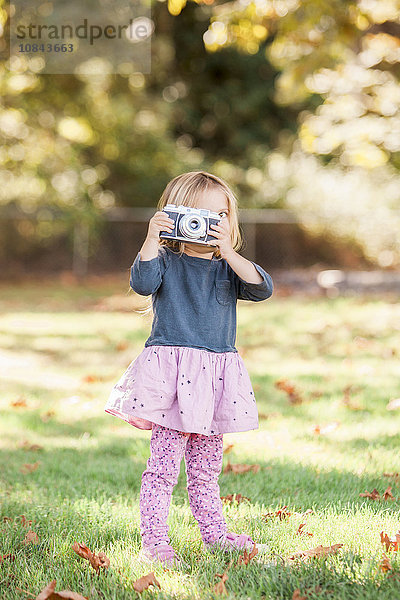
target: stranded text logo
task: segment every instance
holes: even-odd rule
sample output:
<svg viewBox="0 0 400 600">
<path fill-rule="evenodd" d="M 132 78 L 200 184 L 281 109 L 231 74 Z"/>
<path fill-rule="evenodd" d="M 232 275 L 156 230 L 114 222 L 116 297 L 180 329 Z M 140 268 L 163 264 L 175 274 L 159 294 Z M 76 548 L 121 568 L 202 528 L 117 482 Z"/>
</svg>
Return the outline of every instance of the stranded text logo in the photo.
<svg viewBox="0 0 400 600">
<path fill-rule="evenodd" d="M 122 31 L 128 30 L 127 33 L 128 38 L 139 41 L 147 38 L 149 34 L 147 26 L 141 22 L 135 24 L 131 17 L 129 25 L 112 25 L 108 24 L 104 26 L 97 25 L 89 25 L 86 17 L 81 24 L 75 27 L 73 25 L 65 24 L 60 25 L 52 24 L 33 24 L 25 25 L 21 24 L 17 26 L 16 30 L 18 39 L 40 40 L 60 40 L 64 41 L 76 38 L 89 40 L 90 44 L 93 45 L 95 41 L 101 38 L 114 39 L 118 38 L 121 39 Z"/>
</svg>

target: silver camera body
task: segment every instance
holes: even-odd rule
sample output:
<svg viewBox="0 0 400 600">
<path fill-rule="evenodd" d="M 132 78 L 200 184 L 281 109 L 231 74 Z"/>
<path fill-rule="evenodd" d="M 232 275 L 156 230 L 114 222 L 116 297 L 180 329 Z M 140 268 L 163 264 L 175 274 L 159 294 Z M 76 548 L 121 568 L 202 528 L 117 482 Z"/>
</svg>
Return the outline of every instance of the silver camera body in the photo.
<svg viewBox="0 0 400 600">
<path fill-rule="evenodd" d="M 167 204 L 163 209 L 174 222 L 174 227 L 171 232 L 165 231 L 160 232 L 159 238 L 176 240 L 182 242 L 191 243 L 209 246 L 214 246 L 208 242 L 217 238 L 208 232 L 209 225 L 219 223 L 221 219 L 218 213 L 205 209 L 199 209 L 192 207 L 182 206 L 184 205 L 177 206 L 173 204 Z"/>
</svg>

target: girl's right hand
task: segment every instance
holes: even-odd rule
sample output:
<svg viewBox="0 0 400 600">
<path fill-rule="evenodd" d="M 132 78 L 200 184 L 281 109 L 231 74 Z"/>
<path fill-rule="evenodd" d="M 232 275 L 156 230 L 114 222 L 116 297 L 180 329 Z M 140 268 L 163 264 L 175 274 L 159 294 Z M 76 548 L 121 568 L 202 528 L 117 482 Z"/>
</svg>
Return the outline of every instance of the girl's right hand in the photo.
<svg viewBox="0 0 400 600">
<path fill-rule="evenodd" d="M 158 242 L 160 231 L 166 231 L 171 232 L 174 227 L 174 221 L 168 216 L 166 212 L 162 211 L 157 211 L 149 221 L 147 237 L 148 239 L 157 240 Z"/>
</svg>

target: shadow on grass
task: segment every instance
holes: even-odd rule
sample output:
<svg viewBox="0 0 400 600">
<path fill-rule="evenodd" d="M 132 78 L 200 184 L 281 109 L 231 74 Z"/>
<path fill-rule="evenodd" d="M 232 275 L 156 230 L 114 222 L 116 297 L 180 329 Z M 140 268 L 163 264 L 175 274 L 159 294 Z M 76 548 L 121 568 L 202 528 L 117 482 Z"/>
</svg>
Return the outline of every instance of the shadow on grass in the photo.
<svg viewBox="0 0 400 600">
<path fill-rule="evenodd" d="M 111 500 L 117 496 L 128 501 L 139 493 L 142 473 L 145 469 L 149 451 L 150 430 L 145 437 L 138 437 L 132 431 L 132 438 L 118 437 L 111 433 L 99 434 L 104 421 L 103 417 L 82 420 L 73 424 L 63 424 L 54 420 L 44 423 L 37 414 L 20 414 L 22 432 L 33 431 L 49 441 L 53 438 L 72 438 L 76 448 L 64 447 L 45 448 L 38 451 L 30 451 L 14 448 L 0 450 L 0 462 L 3 466 L 2 479 L 4 483 L 25 490 L 32 486 L 37 489 L 47 489 L 46 499 L 61 497 Z M 249 458 L 248 462 L 255 462 L 261 467 L 258 473 L 249 472 L 241 474 L 221 473 L 219 480 L 222 495 L 237 493 L 250 497 L 252 502 L 267 506 L 277 506 L 290 505 L 293 510 L 303 510 L 312 507 L 317 511 L 325 509 L 329 505 L 341 508 L 350 504 L 358 506 L 366 503 L 378 513 L 382 508 L 381 504 L 359 497 L 359 493 L 382 484 L 382 473 L 375 475 L 368 473 L 357 474 L 352 472 L 333 468 L 325 468 L 322 460 L 320 466 L 300 465 L 286 457 L 264 460 Z M 180 476 L 173 497 L 180 502 L 187 500 L 184 460 L 182 460 Z M 348 443 L 341 443 L 345 454 L 353 448 L 363 447 L 364 440 L 358 438 Z M 24 463 L 32 463 L 40 460 L 40 467 L 27 475 L 19 470 Z M 386 440 L 379 439 L 379 448 L 400 443 L 400 436 L 387 436 Z M 385 512 L 394 513 L 399 510 L 399 501 L 385 503 Z M 234 454 L 224 458 L 224 464 L 238 462 Z M 328 445 L 336 442 L 324 437 L 318 441 Z M 20 496 L 20 505 L 22 510 L 24 502 Z"/>
<path fill-rule="evenodd" d="M 3 466 L 2 481 L 6 490 L 1 515 L 12 517 L 22 514 L 35 521 L 35 529 L 43 541 L 38 548 L 23 550 L 23 555 L 31 551 L 32 566 L 45 574 L 52 573 L 61 582 L 71 570 L 71 559 L 80 560 L 71 551 L 71 543 L 78 540 L 92 548 L 125 554 L 140 545 L 138 501 L 142 474 L 149 452 L 149 440 L 133 436 L 130 440 L 107 434 L 97 440 L 83 439 L 79 448 L 56 448 L 33 451 L 10 449 L 0 451 L 0 462 Z M 240 493 L 249 497 L 254 505 L 263 505 L 272 509 L 287 505 L 290 510 L 304 511 L 308 508 L 323 512 L 329 504 L 340 511 L 345 505 L 349 514 L 365 503 L 373 511 L 382 512 L 382 505 L 359 497 L 359 492 L 375 481 L 369 476 L 359 476 L 334 469 L 318 472 L 316 468 L 299 465 L 283 457 L 281 460 L 257 461 L 261 471 L 235 475 L 231 473 L 221 474 L 219 480 L 221 495 Z M 380 597 L 392 600 L 397 581 L 385 579 L 382 583 L 372 570 L 361 570 L 360 557 L 350 552 L 305 564 L 270 569 L 256 563 L 229 572 L 227 587 L 233 598 L 268 598 L 292 600 L 294 590 L 306 591 L 320 586 L 315 598 L 340 599 L 374 599 L 379 590 Z M 173 543 L 184 548 L 183 557 L 192 564 L 191 583 L 202 591 L 201 598 L 213 598 L 214 574 L 227 566 L 228 557 L 208 557 L 201 549 L 199 530 L 193 518 L 178 513 L 177 521 L 171 529 Z M 115 572 L 102 576 L 99 593 L 107 597 L 126 599 L 132 592 L 132 581 L 142 574 L 133 571 L 130 577 L 121 577 Z M 81 421 L 73 427 L 53 422 L 41 425 L 48 428 L 47 437 L 60 435 L 76 437 L 105 422 L 100 418 Z M 187 509 L 186 478 L 182 459 L 180 477 L 172 495 L 175 512 L 181 506 Z M 261 518 L 248 515 L 235 517 L 236 527 L 250 527 L 251 522 Z M 26 475 L 19 472 L 22 463 L 41 461 L 38 469 Z M 60 559 L 60 576 L 56 574 L 51 540 L 57 539 L 56 546 Z M 398 514 L 399 507 L 393 504 L 383 506 L 386 513 Z M 175 598 L 174 592 L 159 591 L 159 598 Z M 70 589 L 86 589 L 86 582 L 81 580 L 75 584 Z M 88 565 L 78 564 L 76 572 L 89 570 Z M 32 422 L 28 417 L 22 423 L 28 428 Z M 184 541 L 189 534 L 190 544 L 186 546 Z M 196 597 L 188 593 L 185 598 Z"/>
</svg>

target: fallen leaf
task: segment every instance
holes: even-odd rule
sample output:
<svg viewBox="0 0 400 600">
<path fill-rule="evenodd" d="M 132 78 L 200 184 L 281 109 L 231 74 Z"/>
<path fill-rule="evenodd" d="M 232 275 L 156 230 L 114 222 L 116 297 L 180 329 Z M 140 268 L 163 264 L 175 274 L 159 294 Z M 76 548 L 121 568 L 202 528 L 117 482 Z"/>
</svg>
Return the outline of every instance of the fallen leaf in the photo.
<svg viewBox="0 0 400 600">
<path fill-rule="evenodd" d="M 36 444 L 31 443 L 27 440 L 21 440 L 17 443 L 17 447 L 27 450 L 31 451 L 35 451 L 43 449 L 43 446 Z"/>
<path fill-rule="evenodd" d="M 90 550 L 86 545 L 76 542 L 72 545 L 72 549 L 80 556 L 85 559 L 89 561 L 91 565 L 96 571 L 98 573 L 100 567 L 104 568 L 108 568 L 110 564 L 110 561 L 104 552 L 99 552 L 97 555 Z"/>
<path fill-rule="evenodd" d="M 292 383 L 284 379 L 275 381 L 275 387 L 287 393 L 289 398 L 289 402 L 292 404 L 302 404 L 303 400 L 296 388 Z"/>
<path fill-rule="evenodd" d="M 20 407 L 25 408 L 27 407 L 27 403 L 25 398 L 21 396 L 19 398 L 11 402 L 10 405 L 11 406 L 15 408 Z"/>
<path fill-rule="evenodd" d="M 30 530 L 29 530 L 25 536 L 23 543 L 26 544 L 32 543 L 35 544 L 39 543 L 39 539 L 37 535 L 34 531 Z"/>
<path fill-rule="evenodd" d="M 335 554 L 340 550 L 343 545 L 342 543 L 338 543 L 340 544 L 335 544 L 331 546 L 325 547 L 320 545 L 315 548 L 308 550 L 298 552 L 289 557 L 289 560 L 293 560 L 296 558 L 319 557 L 329 554 Z"/>
<path fill-rule="evenodd" d="M 88 374 L 88 375 L 82 377 L 81 380 L 82 382 L 87 383 L 94 383 L 102 381 L 102 377 L 101 377 L 97 375 Z"/>
<path fill-rule="evenodd" d="M 287 506 L 284 506 L 274 513 L 272 512 L 264 514 L 262 517 L 266 520 L 269 518 L 278 517 L 281 521 L 289 517 L 292 513 L 287 510 Z"/>
<path fill-rule="evenodd" d="M 75 592 L 70 591 L 66 590 L 55 592 L 56 580 L 54 580 L 46 586 L 38 595 L 35 600 L 57 600 L 61 599 L 78 600 L 88 600 L 88 597 L 85 597 Z"/>
<path fill-rule="evenodd" d="M 300 535 L 304 535 L 313 536 L 313 533 L 305 532 L 302 528 L 307 524 L 303 523 L 301 524 L 300 524 L 297 531 L 296 530 L 296 534 Z"/>
<path fill-rule="evenodd" d="M 302 596 L 299 589 L 295 589 L 292 596 L 292 600 L 307 600 L 307 598 L 306 596 Z"/>
<path fill-rule="evenodd" d="M 367 497 L 372 499 L 375 500 L 396 500 L 391 492 L 391 486 L 388 486 L 381 498 L 379 493 L 376 489 L 376 488 L 371 492 L 366 492 L 358 494 L 363 497 Z"/>
<path fill-rule="evenodd" d="M 366 491 L 363 493 L 358 494 L 362 497 L 367 497 L 373 499 L 373 500 L 380 499 L 380 495 L 378 491 L 377 491 L 375 487 L 374 490 L 372 492 L 368 492 Z"/>
<path fill-rule="evenodd" d="M 260 469 L 260 465 L 235 464 L 231 464 L 228 460 L 228 462 L 223 471 L 224 474 L 229 472 L 231 471 L 235 474 L 239 474 L 244 473 L 250 471 L 254 471 L 252 472 L 257 473 Z"/>
<path fill-rule="evenodd" d="M 215 577 L 219 577 L 221 578 L 219 582 L 218 583 L 214 585 L 214 592 L 220 595 L 227 595 L 227 590 L 225 584 L 228 578 L 227 571 L 225 571 L 222 575 L 220 574 L 215 574 Z"/>
<path fill-rule="evenodd" d="M 40 463 L 40 461 L 36 461 L 35 463 L 24 463 L 20 470 L 23 474 L 26 474 L 35 471 L 38 467 Z"/>
<path fill-rule="evenodd" d="M 15 559 L 15 555 L 8 553 L 9 554 L 1 555 L 0 556 L 0 563 L 6 559 L 12 561 L 16 560 Z"/>
<path fill-rule="evenodd" d="M 396 500 L 391 492 L 391 486 L 388 486 L 388 487 L 385 491 L 383 495 L 384 500 L 389 500 L 387 499 Z"/>
<path fill-rule="evenodd" d="M 251 500 L 247 497 L 243 496 L 240 494 L 228 494 L 228 495 L 220 497 L 222 501 L 229 503 L 232 503 L 237 502 L 238 504 L 244 501 L 248 501 L 251 502 Z"/>
<path fill-rule="evenodd" d="M 382 531 L 380 534 L 382 544 L 385 544 L 385 547 L 386 551 L 394 550 L 395 551 L 399 551 L 400 549 L 400 529 L 399 532 L 392 534 L 391 538 L 386 534 Z"/>
<path fill-rule="evenodd" d="M 126 350 L 129 346 L 129 343 L 126 341 L 120 341 L 116 346 L 116 350 L 118 351 L 122 351 Z"/>
<path fill-rule="evenodd" d="M 258 551 L 256 544 L 255 542 L 254 545 L 250 553 L 247 552 L 247 549 L 244 550 L 244 554 L 239 556 L 238 563 L 237 561 L 237 566 L 241 564 L 243 564 L 248 565 L 251 560 L 257 555 Z"/>
<path fill-rule="evenodd" d="M 384 554 L 383 555 L 382 560 L 380 564 L 379 565 L 380 570 L 384 571 L 382 572 L 388 572 L 386 571 L 392 570 L 392 566 L 388 557 Z"/>
<path fill-rule="evenodd" d="M 321 586 L 317 585 L 312 588 L 307 588 L 305 592 L 305 596 L 302 596 L 299 589 L 294 590 L 292 598 L 292 600 L 308 600 L 310 594 L 315 595 L 316 595 L 320 594 L 322 590 Z M 327 593 L 332 593 L 332 591 L 330 590 L 326 590 Z"/>
<path fill-rule="evenodd" d="M 22 525 L 23 526 L 31 527 L 32 523 L 32 520 L 30 520 L 26 519 L 25 515 L 20 515 L 20 517 Z"/>
<path fill-rule="evenodd" d="M 393 473 L 383 473 L 383 476 L 386 477 L 391 477 L 395 478 L 396 482 L 397 483 L 400 478 L 400 474 L 397 472 Z"/>
<path fill-rule="evenodd" d="M 144 576 L 143 576 L 137 580 L 133 583 L 133 587 L 137 592 L 141 593 L 151 585 L 156 586 L 161 589 L 161 586 L 154 574 L 154 572 L 151 572 Z"/>
</svg>

